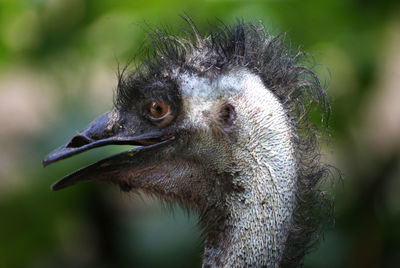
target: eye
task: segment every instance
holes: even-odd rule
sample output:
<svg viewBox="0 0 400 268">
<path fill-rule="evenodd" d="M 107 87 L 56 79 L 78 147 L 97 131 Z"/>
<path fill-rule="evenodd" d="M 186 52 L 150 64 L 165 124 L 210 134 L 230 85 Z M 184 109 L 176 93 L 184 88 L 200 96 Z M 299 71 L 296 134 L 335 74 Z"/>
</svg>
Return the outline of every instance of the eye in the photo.
<svg viewBox="0 0 400 268">
<path fill-rule="evenodd" d="M 162 102 L 158 101 L 150 101 L 145 107 L 145 112 L 146 112 L 149 119 L 155 124 L 162 127 L 162 126 L 166 126 L 168 124 L 173 120 L 174 116 L 170 107 L 170 106 Z"/>
<path fill-rule="evenodd" d="M 155 119 L 161 119 L 170 113 L 170 107 L 164 103 L 157 101 L 153 101 L 148 104 L 148 110 L 149 116 Z"/>
</svg>

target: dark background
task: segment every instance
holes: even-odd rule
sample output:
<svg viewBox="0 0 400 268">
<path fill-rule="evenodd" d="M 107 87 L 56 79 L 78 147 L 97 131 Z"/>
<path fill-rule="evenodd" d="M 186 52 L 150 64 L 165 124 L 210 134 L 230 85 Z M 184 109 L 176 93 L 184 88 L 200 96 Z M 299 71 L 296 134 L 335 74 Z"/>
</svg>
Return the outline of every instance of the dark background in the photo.
<svg viewBox="0 0 400 268">
<path fill-rule="evenodd" d="M 176 207 L 172 213 L 157 201 L 144 195 L 122 193 L 113 185 L 84 184 L 58 192 L 50 192 L 49 185 L 70 171 L 122 149 L 112 147 L 95 150 L 43 169 L 40 162 L 48 152 L 65 142 L 97 115 L 111 109 L 118 63 L 124 65 L 131 59 L 147 35 L 138 24 L 167 25 L 176 29 L 184 24 L 179 15 L 188 13 L 203 31 L 218 18 L 227 23 L 242 17 L 253 21 L 262 20 L 269 31 L 276 34 L 286 31 L 288 44 L 311 53 L 321 79 L 326 83 L 332 104 L 331 131 L 332 138 L 329 144 L 323 146 L 326 161 L 340 168 L 344 174 L 344 180 L 329 188 L 336 198 L 335 227 L 328 230 L 317 249 L 305 259 L 305 267 L 400 267 L 400 167 L 399 163 L 400 133 L 400 1 L 313 0 L 227 1 L 222 0 L 192 1 L 25 0 L 0 0 L 0 267 L 196 267 L 200 264 L 201 242 L 196 213 L 189 214 Z"/>
</svg>

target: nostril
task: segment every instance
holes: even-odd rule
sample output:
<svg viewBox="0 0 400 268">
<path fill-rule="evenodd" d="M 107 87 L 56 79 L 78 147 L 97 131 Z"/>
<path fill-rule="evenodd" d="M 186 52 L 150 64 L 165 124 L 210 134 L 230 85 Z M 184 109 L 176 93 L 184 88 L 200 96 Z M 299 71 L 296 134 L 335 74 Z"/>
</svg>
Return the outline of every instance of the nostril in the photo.
<svg viewBox="0 0 400 268">
<path fill-rule="evenodd" d="M 76 135 L 78 136 L 73 137 L 71 141 L 68 143 L 67 147 L 70 148 L 78 148 L 88 144 L 92 142 L 91 141 L 90 139 L 86 137 L 81 135 Z"/>
</svg>

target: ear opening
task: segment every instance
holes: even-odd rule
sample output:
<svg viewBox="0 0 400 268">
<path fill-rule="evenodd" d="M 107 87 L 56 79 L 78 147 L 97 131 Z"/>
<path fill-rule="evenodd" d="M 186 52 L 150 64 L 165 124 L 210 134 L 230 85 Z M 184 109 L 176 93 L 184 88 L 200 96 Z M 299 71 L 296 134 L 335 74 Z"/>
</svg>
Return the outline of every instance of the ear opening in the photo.
<svg viewBox="0 0 400 268">
<path fill-rule="evenodd" d="M 229 131 L 229 130 L 233 129 L 237 117 L 235 109 L 232 105 L 228 103 L 223 105 L 220 111 L 219 120 L 222 126 L 225 131 Z"/>
</svg>

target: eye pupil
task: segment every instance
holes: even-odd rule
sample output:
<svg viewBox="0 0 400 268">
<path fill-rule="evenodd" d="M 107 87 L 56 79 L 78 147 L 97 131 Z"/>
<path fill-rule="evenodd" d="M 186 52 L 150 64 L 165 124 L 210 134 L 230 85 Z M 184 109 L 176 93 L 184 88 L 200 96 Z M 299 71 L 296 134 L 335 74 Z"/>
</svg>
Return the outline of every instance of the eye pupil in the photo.
<svg viewBox="0 0 400 268">
<path fill-rule="evenodd" d="M 160 115 L 162 115 L 163 111 L 163 108 L 159 105 L 157 105 L 156 108 L 157 113 Z"/>
</svg>

